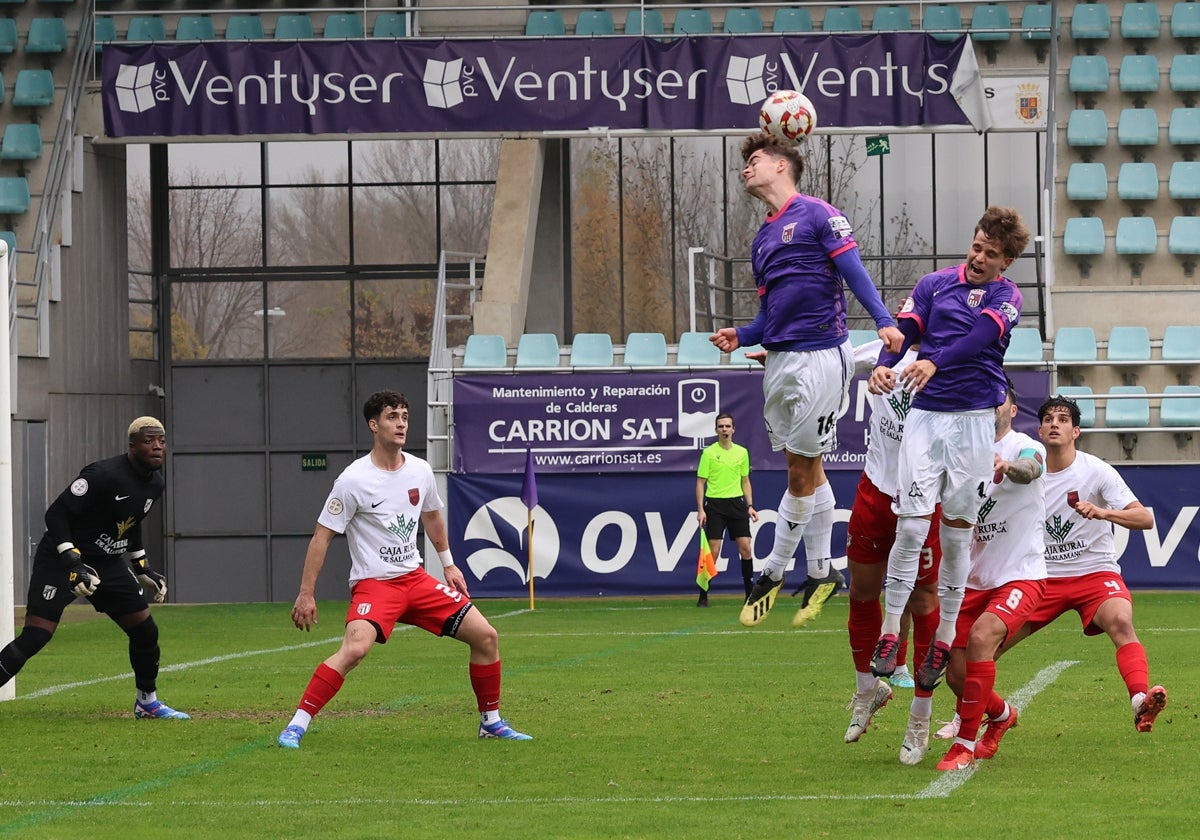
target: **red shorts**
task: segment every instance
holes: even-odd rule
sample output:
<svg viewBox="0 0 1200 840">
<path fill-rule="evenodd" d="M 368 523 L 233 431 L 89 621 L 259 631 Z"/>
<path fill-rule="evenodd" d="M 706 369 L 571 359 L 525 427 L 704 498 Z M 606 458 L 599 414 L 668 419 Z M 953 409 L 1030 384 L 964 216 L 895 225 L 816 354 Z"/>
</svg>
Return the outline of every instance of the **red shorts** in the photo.
<svg viewBox="0 0 1200 840">
<path fill-rule="evenodd" d="M 468 597 L 419 569 L 392 579 L 364 579 L 354 585 L 346 621 L 367 620 L 377 628 L 377 642 L 385 644 L 397 622 L 418 627 L 438 636 L 454 636 L 463 618 L 473 605 Z"/>
<path fill-rule="evenodd" d="M 852 562 L 871 565 L 886 564 L 895 538 L 897 519 L 891 508 L 891 498 L 878 489 L 863 472 L 861 476 L 847 527 L 847 558 Z M 928 536 L 921 553 L 921 560 L 915 585 L 936 585 L 941 557 L 939 529 L 940 511 L 939 507 L 935 512 Z"/>
<path fill-rule="evenodd" d="M 1103 631 L 1092 623 L 1097 611 L 1110 598 L 1120 598 L 1132 603 L 1132 598 L 1119 573 L 1107 571 L 1073 577 L 1048 579 L 1046 589 L 1038 607 L 1029 618 L 1031 632 L 1037 631 L 1068 611 L 1074 610 L 1079 614 L 1085 635 L 1100 635 Z"/>
<path fill-rule="evenodd" d="M 958 616 L 953 648 L 966 648 L 971 628 L 981 615 L 987 612 L 996 616 L 1005 624 L 1009 636 L 1013 635 L 1028 622 L 1041 601 L 1046 580 L 1019 580 L 1008 582 L 992 590 L 967 589 Z"/>
</svg>

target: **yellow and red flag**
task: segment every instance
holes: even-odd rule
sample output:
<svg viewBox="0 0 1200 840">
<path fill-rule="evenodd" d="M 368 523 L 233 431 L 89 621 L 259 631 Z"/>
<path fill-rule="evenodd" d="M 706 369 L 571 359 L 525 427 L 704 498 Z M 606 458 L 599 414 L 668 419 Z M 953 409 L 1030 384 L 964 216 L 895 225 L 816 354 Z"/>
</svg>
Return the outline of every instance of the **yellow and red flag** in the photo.
<svg viewBox="0 0 1200 840">
<path fill-rule="evenodd" d="M 718 570 L 705 533 L 702 527 L 700 533 L 700 550 L 697 568 L 696 583 L 702 590 L 708 591 L 710 581 L 717 576 Z"/>
</svg>

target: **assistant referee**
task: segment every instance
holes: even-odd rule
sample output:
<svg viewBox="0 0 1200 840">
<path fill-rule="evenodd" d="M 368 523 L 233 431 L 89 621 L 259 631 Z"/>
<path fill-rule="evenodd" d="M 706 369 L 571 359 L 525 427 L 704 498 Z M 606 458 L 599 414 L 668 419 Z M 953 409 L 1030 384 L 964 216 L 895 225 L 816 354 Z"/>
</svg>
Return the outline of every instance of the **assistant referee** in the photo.
<svg viewBox="0 0 1200 840">
<path fill-rule="evenodd" d="M 746 596 L 751 592 L 753 569 L 750 523 L 759 519 L 754 507 L 751 483 L 749 454 L 746 448 L 733 442 L 735 426 L 731 413 L 720 413 L 715 421 L 717 440 L 702 451 L 697 472 L 696 491 L 697 518 L 706 535 L 714 558 L 719 558 L 725 531 L 737 542 Z M 707 592 L 701 588 L 697 606 L 708 607 Z"/>
</svg>

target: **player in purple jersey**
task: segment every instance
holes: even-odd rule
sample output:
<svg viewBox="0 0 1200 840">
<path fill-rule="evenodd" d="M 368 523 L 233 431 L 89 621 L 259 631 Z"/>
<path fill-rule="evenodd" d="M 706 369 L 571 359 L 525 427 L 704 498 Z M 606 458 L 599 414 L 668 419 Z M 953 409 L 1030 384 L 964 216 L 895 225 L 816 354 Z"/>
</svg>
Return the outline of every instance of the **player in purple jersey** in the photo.
<svg viewBox="0 0 1200 840">
<path fill-rule="evenodd" d="M 742 174 L 746 191 L 766 204 L 770 211 L 753 241 L 751 258 L 761 309 L 750 325 L 720 329 L 710 338 L 723 352 L 760 343 L 767 351 L 763 387 L 765 399 L 764 416 L 773 449 L 786 451 L 789 485 L 779 505 L 773 547 L 739 617 L 742 624 L 753 627 L 762 621 L 773 606 L 801 537 L 805 540 L 809 571 L 802 608 L 811 616 L 844 582 L 829 562 L 835 498 L 822 467 L 822 456 L 835 446 L 836 421 L 849 407 L 848 389 L 854 366 L 846 322 L 845 284 L 873 317 L 885 346 L 898 350 L 903 338 L 862 263 L 850 223 L 841 211 L 817 198 L 801 194 L 796 185 L 803 171 L 803 160 L 796 146 L 763 133 L 749 136 L 740 149 L 745 165 Z"/>
<path fill-rule="evenodd" d="M 1001 274 L 1025 250 L 1030 234 L 1016 210 L 992 206 L 980 218 L 965 263 L 929 274 L 920 279 L 899 313 L 900 328 L 905 337 L 901 352 L 884 350 L 868 384 L 872 393 L 890 393 L 897 384 L 915 395 L 906 423 L 899 454 L 897 494 L 892 503 L 899 520 L 885 578 L 886 604 L 882 631 L 870 664 L 875 676 L 890 676 L 895 670 L 901 615 L 913 588 L 922 548 L 930 528 L 935 505 L 942 503 L 940 533 L 942 560 L 939 578 L 940 623 L 927 655 L 917 674 L 917 685 L 931 691 L 940 680 L 948 663 L 970 564 L 972 532 L 994 464 L 995 409 L 1007 399 L 1007 381 L 1002 365 L 1013 327 L 1018 323 L 1022 304 L 1021 291 Z M 897 375 L 892 369 L 909 345 L 920 341 L 919 358 Z"/>
</svg>

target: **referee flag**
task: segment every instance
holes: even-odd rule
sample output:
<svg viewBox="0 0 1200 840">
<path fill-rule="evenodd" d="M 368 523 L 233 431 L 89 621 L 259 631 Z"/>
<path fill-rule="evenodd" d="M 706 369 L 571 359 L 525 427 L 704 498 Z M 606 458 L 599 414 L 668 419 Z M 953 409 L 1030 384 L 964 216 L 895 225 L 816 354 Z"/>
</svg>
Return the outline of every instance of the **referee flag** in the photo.
<svg viewBox="0 0 1200 840">
<path fill-rule="evenodd" d="M 696 582 L 701 589 L 707 592 L 709 588 L 709 582 L 718 575 L 718 570 L 703 528 L 700 528 L 700 550 L 697 568 Z"/>
<path fill-rule="evenodd" d="M 521 493 L 521 498 L 526 507 L 531 511 L 538 505 L 538 497 L 534 467 L 534 462 L 531 449 L 527 449 L 527 454 L 524 477 Z"/>
</svg>

